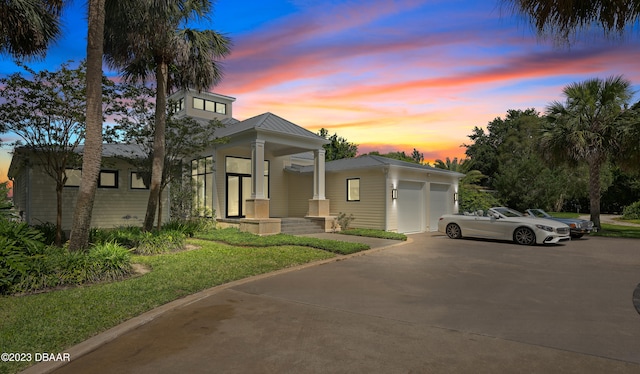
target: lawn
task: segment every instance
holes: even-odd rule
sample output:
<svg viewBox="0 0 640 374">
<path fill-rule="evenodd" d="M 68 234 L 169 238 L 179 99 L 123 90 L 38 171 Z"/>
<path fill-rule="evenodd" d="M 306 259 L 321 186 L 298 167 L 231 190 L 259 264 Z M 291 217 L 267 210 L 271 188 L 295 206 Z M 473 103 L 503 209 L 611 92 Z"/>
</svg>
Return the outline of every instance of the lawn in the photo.
<svg viewBox="0 0 640 374">
<path fill-rule="evenodd" d="M 198 249 L 169 254 L 150 256 L 134 256 L 132 262 L 143 264 L 151 269 L 149 273 L 123 281 L 79 287 L 20 297 L 10 296 L 0 297 L 0 340 L 3 352 L 45 352 L 62 353 L 66 349 L 122 322 L 166 303 L 211 287 L 248 277 L 302 264 L 334 257 L 333 253 L 305 246 L 288 245 L 272 246 L 235 246 L 204 240 L 188 240 L 189 245 L 196 245 Z M 0 363 L 0 373 L 13 373 L 25 368 L 30 363 Z"/>
</svg>

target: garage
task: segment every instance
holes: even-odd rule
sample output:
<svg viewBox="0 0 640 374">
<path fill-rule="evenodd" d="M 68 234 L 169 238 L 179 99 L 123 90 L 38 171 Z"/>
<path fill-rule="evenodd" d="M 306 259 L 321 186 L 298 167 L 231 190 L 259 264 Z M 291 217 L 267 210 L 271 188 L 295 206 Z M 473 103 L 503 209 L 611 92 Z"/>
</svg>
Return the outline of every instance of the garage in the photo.
<svg viewBox="0 0 640 374">
<path fill-rule="evenodd" d="M 441 215 L 449 213 L 451 204 L 450 199 L 450 184 L 430 183 L 430 193 L 429 198 L 430 206 L 429 213 L 430 231 L 437 231 L 437 223 Z"/>
<path fill-rule="evenodd" d="M 424 182 L 400 181 L 398 185 L 397 210 L 398 210 L 398 232 L 405 233 L 421 232 L 424 231 L 424 214 L 425 210 L 424 197 Z"/>
</svg>

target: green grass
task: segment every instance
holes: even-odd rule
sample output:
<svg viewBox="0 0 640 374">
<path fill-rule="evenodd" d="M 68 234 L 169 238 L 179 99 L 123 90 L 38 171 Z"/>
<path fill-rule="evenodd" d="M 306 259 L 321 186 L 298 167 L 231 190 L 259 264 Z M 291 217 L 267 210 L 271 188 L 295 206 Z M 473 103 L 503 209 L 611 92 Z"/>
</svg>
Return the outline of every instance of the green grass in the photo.
<svg viewBox="0 0 640 374">
<path fill-rule="evenodd" d="M 273 247 L 238 247 L 201 240 L 188 240 L 189 244 L 198 245 L 200 249 L 156 256 L 133 256 L 132 262 L 147 265 L 153 270 L 145 275 L 118 282 L 77 287 L 45 293 L 19 297 L 12 296 L 0 297 L 0 344 L 3 352 L 47 352 L 62 353 L 68 348 L 137 315 L 174 300 L 220 284 L 309 262 L 330 258 L 335 254 L 303 246 L 288 245 Z M 23 369 L 30 363 L 0 363 L 0 373 L 12 373 Z"/>
<path fill-rule="evenodd" d="M 304 246 L 321 249 L 331 252 L 344 255 L 361 251 L 371 248 L 367 245 L 362 243 L 355 243 L 306 237 L 283 234 L 264 236 L 260 236 L 240 231 L 234 228 L 213 230 L 205 233 L 196 234 L 195 238 L 218 241 L 237 246 L 253 246 L 257 247 L 287 245 Z"/>
<path fill-rule="evenodd" d="M 338 232 L 341 234 L 350 235 L 378 238 L 385 239 L 389 239 L 405 241 L 407 240 L 407 236 L 401 233 L 387 232 L 389 231 L 371 229 L 353 228 L 355 229 L 350 229 Z"/>
<path fill-rule="evenodd" d="M 601 231 L 590 234 L 596 236 L 608 237 L 631 238 L 636 238 L 640 239 L 640 227 L 628 226 L 618 225 L 604 224 L 603 222 Z"/>
<path fill-rule="evenodd" d="M 581 215 L 580 213 L 568 212 L 549 212 L 550 215 L 554 217 L 561 218 L 568 218 L 577 219 Z"/>
</svg>

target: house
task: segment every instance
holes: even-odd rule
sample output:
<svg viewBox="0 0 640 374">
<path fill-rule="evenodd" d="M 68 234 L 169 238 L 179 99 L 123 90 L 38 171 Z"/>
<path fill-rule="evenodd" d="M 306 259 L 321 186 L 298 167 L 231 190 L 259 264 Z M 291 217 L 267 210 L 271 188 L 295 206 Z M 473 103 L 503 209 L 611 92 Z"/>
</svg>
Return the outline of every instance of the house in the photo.
<svg viewBox="0 0 640 374">
<path fill-rule="evenodd" d="M 441 214 L 457 212 L 457 198 L 458 182 L 463 174 L 377 156 L 368 156 L 325 162 L 323 145 L 329 143 L 326 139 L 272 113 L 266 113 L 241 121 L 234 120 L 231 114 L 234 98 L 217 94 L 190 90 L 176 93 L 170 97 L 177 115 L 189 116 L 202 120 L 219 119 L 225 126 L 217 131 L 215 135 L 228 138 L 229 142 L 214 145 L 190 161 L 193 179 L 199 181 L 198 204 L 214 211 L 219 222 L 238 226 L 243 230 L 261 234 L 280 233 L 284 222 L 292 218 L 304 218 L 315 221 L 325 232 L 332 229 L 335 216 L 341 212 L 354 215 L 353 227 L 371 228 L 408 233 L 437 230 L 437 221 Z M 263 176 L 254 179 L 254 174 Z"/>
<path fill-rule="evenodd" d="M 175 93 L 169 97 L 175 116 L 189 116 L 200 121 L 219 120 L 224 126 L 216 130 L 216 136 L 228 139 L 223 143 L 216 143 L 187 160 L 195 190 L 195 204 L 204 215 L 214 215 L 221 225 L 237 226 L 242 230 L 264 235 L 288 231 L 287 226 L 291 221 L 308 221 L 321 231 L 329 231 L 335 228 L 335 217 L 340 213 L 352 214 L 355 218 L 350 227 L 372 228 L 406 233 L 436 230 L 438 217 L 443 214 L 457 212 L 457 198 L 458 182 L 463 174 L 377 156 L 365 156 L 326 162 L 324 146 L 329 141 L 273 113 L 265 113 L 240 121 L 232 117 L 235 98 L 214 93 L 186 90 Z M 144 219 L 148 191 L 140 188 L 136 173 L 130 166 L 121 163 L 103 171 L 110 185 L 102 183 L 97 195 L 92 226 L 111 227 L 126 224 L 135 224 Z M 16 206 L 25 212 L 26 222 L 55 221 L 55 192 L 50 179 L 46 180 L 35 166 L 18 159 L 22 156 L 17 151 L 8 174 L 14 181 L 14 197 Z M 75 194 L 70 185 L 65 191 L 65 222 L 69 222 Z M 124 150 L 122 145 L 105 146 L 104 157 L 109 158 Z M 163 209 L 163 219 L 167 221 L 169 209 Z M 72 176 L 70 183 L 77 183 L 77 178 Z"/>
<path fill-rule="evenodd" d="M 137 145 L 103 144 L 103 166 L 100 173 L 95 198 L 91 226 L 109 228 L 120 226 L 143 226 L 149 194 L 149 189 L 143 182 L 138 170 L 125 161 L 119 156 L 133 156 L 144 157 Z M 40 161 L 33 153 L 34 151 L 24 147 L 15 148 L 7 176 L 13 181 L 13 203 L 25 222 L 34 225 L 50 222 L 55 224 L 57 206 L 55 182 L 44 170 Z M 82 173 L 82 169 L 69 167 L 65 172 L 68 178 L 63 190 L 62 203 L 62 229 L 68 232 L 71 228 L 74 210 Z M 163 209 L 162 218 L 164 223 L 169 220 L 169 204 L 168 191 L 163 191 Z M 81 145 L 76 150 L 81 156 L 83 149 Z"/>
</svg>

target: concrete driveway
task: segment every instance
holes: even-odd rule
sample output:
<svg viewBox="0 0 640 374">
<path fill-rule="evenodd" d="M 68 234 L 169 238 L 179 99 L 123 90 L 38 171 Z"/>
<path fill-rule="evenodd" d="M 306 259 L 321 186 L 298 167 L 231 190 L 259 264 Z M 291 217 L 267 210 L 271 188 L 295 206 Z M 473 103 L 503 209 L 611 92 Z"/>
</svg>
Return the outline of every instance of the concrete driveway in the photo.
<svg viewBox="0 0 640 374">
<path fill-rule="evenodd" d="M 521 247 L 511 243 L 479 240 L 452 240 L 440 235 L 419 234 L 410 236 L 409 243 L 321 265 L 305 268 L 209 291 L 199 300 L 169 311 L 82 356 L 72 356 L 69 364 L 58 369 L 55 373 L 458 373 L 522 372 L 527 373 L 640 373 L 640 317 L 632 302 L 633 291 L 640 280 L 640 241 L 592 237 L 554 246 Z M 37 372 L 47 369 L 41 366 L 31 368 Z"/>
</svg>

